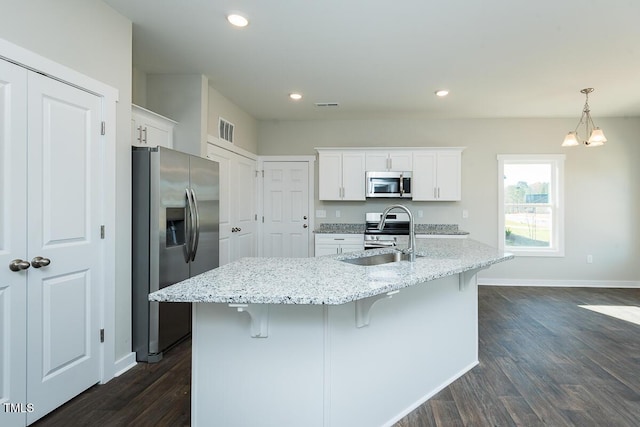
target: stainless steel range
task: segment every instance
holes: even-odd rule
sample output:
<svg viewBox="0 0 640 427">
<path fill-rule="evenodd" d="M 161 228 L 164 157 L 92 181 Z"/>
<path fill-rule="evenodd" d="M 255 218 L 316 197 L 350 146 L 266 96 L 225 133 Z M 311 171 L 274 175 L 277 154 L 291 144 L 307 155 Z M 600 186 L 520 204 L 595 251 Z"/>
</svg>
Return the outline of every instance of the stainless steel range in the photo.
<svg viewBox="0 0 640 427">
<path fill-rule="evenodd" d="M 408 214 L 404 212 L 396 212 L 388 214 L 383 230 L 378 230 L 377 226 L 383 213 L 366 213 L 365 217 L 364 250 L 371 249 L 392 247 L 396 246 L 407 247 L 409 236 L 410 223 Z"/>
</svg>

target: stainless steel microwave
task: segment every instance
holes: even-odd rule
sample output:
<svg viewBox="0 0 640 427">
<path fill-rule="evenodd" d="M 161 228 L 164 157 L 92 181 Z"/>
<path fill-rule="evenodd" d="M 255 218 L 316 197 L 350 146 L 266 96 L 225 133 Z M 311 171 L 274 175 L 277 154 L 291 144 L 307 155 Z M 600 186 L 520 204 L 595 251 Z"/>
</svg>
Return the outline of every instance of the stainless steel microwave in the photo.
<svg viewBox="0 0 640 427">
<path fill-rule="evenodd" d="M 409 171 L 399 172 L 401 171 L 388 171 L 382 172 L 366 171 L 366 197 L 371 198 L 412 198 L 411 185 L 412 173 Z"/>
</svg>

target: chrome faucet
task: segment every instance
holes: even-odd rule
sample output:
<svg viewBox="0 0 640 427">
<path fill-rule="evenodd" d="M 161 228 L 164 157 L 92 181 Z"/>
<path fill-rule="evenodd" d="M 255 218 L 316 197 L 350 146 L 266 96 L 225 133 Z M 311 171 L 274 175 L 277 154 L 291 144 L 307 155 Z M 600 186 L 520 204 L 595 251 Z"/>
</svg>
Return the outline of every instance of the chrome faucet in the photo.
<svg viewBox="0 0 640 427">
<path fill-rule="evenodd" d="M 378 224 L 378 230 L 383 230 L 387 216 L 391 210 L 395 209 L 399 209 L 403 210 L 408 214 L 410 223 L 410 228 L 409 232 L 410 236 L 408 248 L 402 253 L 408 253 L 410 262 L 415 262 L 415 236 L 414 221 L 413 216 L 411 212 L 406 206 L 397 204 L 386 207 L 381 216 L 380 220 Z"/>
</svg>

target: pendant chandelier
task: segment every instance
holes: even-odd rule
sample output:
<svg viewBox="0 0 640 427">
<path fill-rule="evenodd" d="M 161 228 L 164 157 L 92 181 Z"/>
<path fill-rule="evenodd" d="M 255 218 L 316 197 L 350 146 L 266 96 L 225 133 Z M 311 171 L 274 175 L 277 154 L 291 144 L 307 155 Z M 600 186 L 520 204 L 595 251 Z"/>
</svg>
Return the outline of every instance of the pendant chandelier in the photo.
<svg viewBox="0 0 640 427">
<path fill-rule="evenodd" d="M 591 117 L 588 101 L 589 93 L 593 92 L 594 88 L 586 88 L 579 91 L 585 95 L 586 99 L 581 117 L 574 131 L 569 132 L 566 136 L 562 144 L 563 147 L 577 146 L 581 143 L 585 144 L 588 147 L 602 146 L 607 140 L 603 132 L 600 128 L 595 126 Z M 584 138 L 580 138 L 578 131 L 583 123 L 585 126 L 585 131 Z"/>
</svg>

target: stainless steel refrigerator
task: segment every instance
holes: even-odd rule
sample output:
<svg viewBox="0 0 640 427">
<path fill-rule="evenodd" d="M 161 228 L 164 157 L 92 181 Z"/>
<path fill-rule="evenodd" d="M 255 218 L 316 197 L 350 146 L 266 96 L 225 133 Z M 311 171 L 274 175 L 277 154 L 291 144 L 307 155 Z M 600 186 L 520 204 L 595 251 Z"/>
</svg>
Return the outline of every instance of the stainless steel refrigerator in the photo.
<svg viewBox="0 0 640 427">
<path fill-rule="evenodd" d="M 191 331 L 191 303 L 160 303 L 147 301 L 149 293 L 217 267 L 219 263 L 219 166 L 217 162 L 164 148 L 132 147 L 132 315 L 132 331 L 133 347 L 138 361 L 156 362 L 162 359 L 162 353 L 188 336 Z"/>
</svg>

